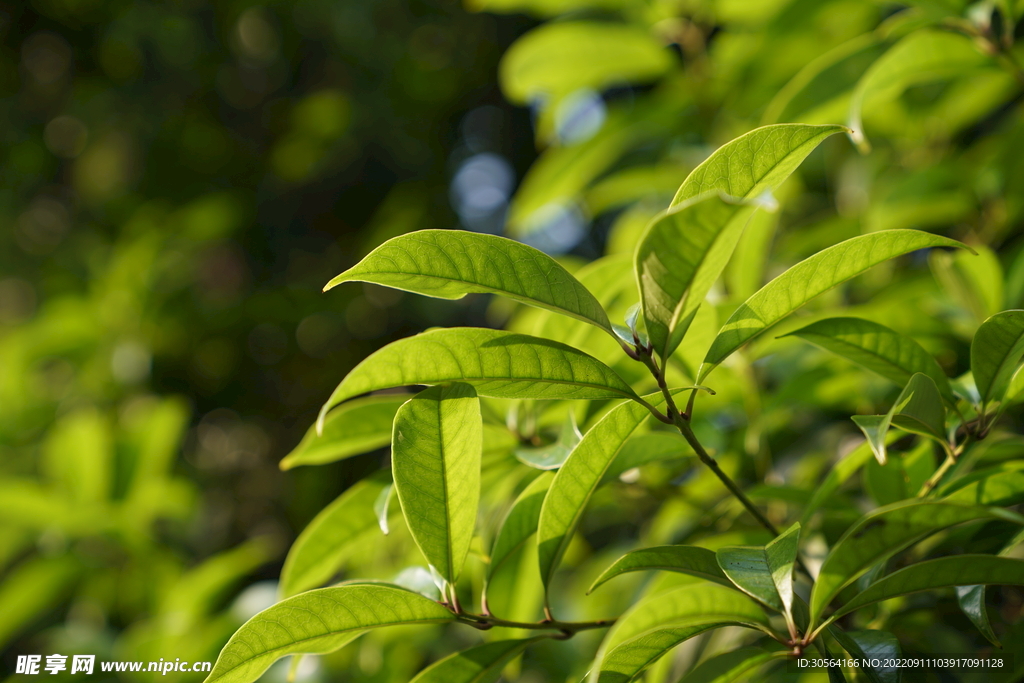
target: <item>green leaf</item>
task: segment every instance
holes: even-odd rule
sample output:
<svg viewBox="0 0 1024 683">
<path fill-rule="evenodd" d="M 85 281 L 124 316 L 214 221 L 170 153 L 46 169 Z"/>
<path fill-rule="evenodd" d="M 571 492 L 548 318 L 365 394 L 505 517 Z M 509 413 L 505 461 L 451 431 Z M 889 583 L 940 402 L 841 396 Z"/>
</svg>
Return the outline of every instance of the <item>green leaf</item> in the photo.
<svg viewBox="0 0 1024 683">
<path fill-rule="evenodd" d="M 601 663 L 600 673 L 597 683 L 627 683 L 634 680 L 649 667 L 674 648 L 689 639 L 707 631 L 727 626 L 756 627 L 747 622 L 735 621 L 698 621 L 692 624 L 663 626 L 647 632 L 618 645 L 606 655 Z"/>
<path fill-rule="evenodd" d="M 536 448 L 516 448 L 515 453 L 516 457 L 520 462 L 537 469 L 550 470 L 559 468 L 582 437 L 577 425 L 574 412 L 570 409 L 567 414 L 558 438 L 555 442 L 547 446 Z"/>
<path fill-rule="evenodd" d="M 972 505 L 992 505 L 1004 507 L 1024 502 L 1024 462 L 1016 461 L 979 471 L 957 480 L 944 490 L 943 500 L 947 502 Z"/>
<path fill-rule="evenodd" d="M 534 248 L 504 237 L 456 230 L 423 230 L 393 238 L 378 247 L 355 266 L 334 278 L 325 286 L 325 291 L 345 282 L 356 281 L 369 282 L 442 299 L 458 299 L 469 293 L 492 293 L 506 296 L 516 301 L 554 311 L 593 324 L 611 333 L 611 328 L 605 311 L 591 293 L 553 258 Z"/>
<path fill-rule="evenodd" d="M 716 553 L 717 560 L 722 570 L 738 588 L 766 606 L 778 612 L 782 612 L 784 608 L 773 579 L 764 548 L 759 547 L 733 546 L 719 549 Z"/>
<path fill-rule="evenodd" d="M 767 663 L 786 654 L 779 651 L 771 651 L 755 647 L 748 647 L 720 654 L 704 661 L 688 673 L 685 677 L 686 683 L 728 683 L 739 680 L 752 680 L 756 670 Z"/>
<path fill-rule="evenodd" d="M 335 651 L 366 630 L 386 626 L 409 624 L 435 624 L 453 621 L 455 616 L 440 604 L 411 591 L 382 584 L 351 584 L 308 591 L 282 601 L 256 615 L 238 629 L 222 650 L 205 683 L 252 683 L 277 659 L 291 654 L 322 654 Z"/>
<path fill-rule="evenodd" d="M 990 63 L 990 59 L 981 53 L 970 38 L 953 32 L 925 29 L 913 32 L 894 46 L 873 64 L 860 80 L 852 96 L 848 120 L 854 142 L 864 151 L 870 149 L 863 132 L 862 111 L 867 100 L 874 103 L 895 98 L 912 85 L 962 74 Z"/>
<path fill-rule="evenodd" d="M 325 464 L 390 445 L 394 416 L 400 405 L 411 398 L 408 393 L 370 396 L 349 402 L 328 413 L 323 424 L 322 435 L 318 435 L 315 426 L 310 428 L 301 441 L 280 463 L 280 469 L 287 470 L 297 466 Z"/>
<path fill-rule="evenodd" d="M 48 558 L 30 557 L 6 572 L 0 586 L 0 647 L 4 647 L 34 621 L 57 607 L 71 591 L 82 570 L 79 563 L 69 556 Z"/>
<path fill-rule="evenodd" d="M 680 433 L 663 431 L 655 431 L 645 434 L 635 435 L 627 440 L 602 478 L 601 485 L 617 479 L 626 471 L 657 461 L 673 460 L 693 455 L 693 451 Z"/>
<path fill-rule="evenodd" d="M 853 420 L 864 433 L 879 463 L 884 466 L 887 460 L 886 437 L 891 423 L 907 431 L 924 435 L 937 441 L 945 446 L 945 410 L 937 388 L 930 377 L 921 373 L 915 373 L 885 416 L 853 416 Z"/>
<path fill-rule="evenodd" d="M 913 449 L 905 453 L 889 454 L 886 465 L 880 465 L 874 458 L 868 462 L 864 471 L 864 486 L 868 493 L 880 507 L 916 496 L 935 469 L 934 445 L 930 440 L 921 439 Z M 965 505 L 973 503 L 965 501 Z"/>
<path fill-rule="evenodd" d="M 718 191 L 733 197 L 753 199 L 779 186 L 824 139 L 847 130 L 843 125 L 776 124 L 760 127 L 736 138 L 722 146 L 691 172 L 672 199 L 671 207 L 702 194 Z"/>
<path fill-rule="evenodd" d="M 858 318 L 838 317 L 819 321 L 783 336 L 797 336 L 824 349 L 848 359 L 876 373 L 900 386 L 905 386 L 914 373 L 923 373 L 933 380 L 947 403 L 955 404 L 955 398 L 950 387 L 948 379 L 936 360 L 915 340 L 878 323 Z"/>
<path fill-rule="evenodd" d="M 343 565 L 351 543 L 378 524 L 373 508 L 374 502 L 383 490 L 390 488 L 390 482 L 383 476 L 379 475 L 357 483 L 339 496 L 310 522 L 293 544 L 285 560 L 280 579 L 280 592 L 283 597 L 289 597 L 305 590 L 319 586 L 334 576 Z"/>
<path fill-rule="evenodd" d="M 963 612 L 985 638 L 995 646 L 1001 648 L 1002 646 L 992 629 L 988 615 L 985 601 L 986 585 L 968 585 L 966 586 L 957 586 L 956 590 L 959 606 Z"/>
<path fill-rule="evenodd" d="M 81 408 L 61 418 L 50 432 L 43 445 L 41 461 L 43 470 L 49 479 L 60 487 L 71 501 L 79 505 L 101 503 L 109 498 L 113 481 L 114 447 L 109 420 L 94 408 Z"/>
<path fill-rule="evenodd" d="M 674 61 L 670 52 L 661 46 L 646 29 L 616 23 L 575 21 L 544 24 L 520 37 L 505 53 L 499 66 L 499 77 L 503 92 L 515 104 L 528 104 L 539 100 L 551 102 L 582 88 L 599 91 L 610 85 L 619 85 L 653 80 L 669 69 Z"/>
<path fill-rule="evenodd" d="M 985 519 L 1001 519 L 1024 525 L 1024 518 L 999 508 L 970 506 L 919 500 L 905 501 L 881 508 L 863 517 L 848 530 L 833 547 L 823 563 L 811 594 L 810 607 L 812 628 L 836 594 L 877 562 L 889 557 L 929 534 L 961 523 Z"/>
<path fill-rule="evenodd" d="M 396 491 L 412 536 L 428 561 L 447 582 L 456 584 L 472 539 L 480 494 L 480 465 L 482 449 L 482 422 L 479 400 L 472 386 L 456 383 L 425 390 L 402 406 L 395 417 L 392 451 L 392 467 Z"/>
<path fill-rule="evenodd" d="M 380 530 L 385 535 L 389 535 L 389 510 L 392 499 L 395 494 L 395 489 L 393 483 L 389 482 L 379 492 L 373 503 L 372 508 Z"/>
<path fill-rule="evenodd" d="M 793 571 L 798 556 L 801 531 L 801 524 L 796 522 L 765 546 L 764 550 L 771 576 L 782 602 L 785 613 L 791 615 L 793 604 Z"/>
<path fill-rule="evenodd" d="M 732 314 L 719 333 L 707 354 L 697 379 L 699 385 L 711 370 L 744 344 L 815 297 L 880 263 L 917 250 L 934 247 L 965 247 L 960 242 L 914 230 L 893 230 L 868 234 L 853 238 L 819 252 L 792 267 L 753 295 Z"/>
<path fill-rule="evenodd" d="M 837 610 L 829 619 L 834 620 L 853 611 L 874 603 L 903 595 L 924 591 L 957 586 L 976 585 L 1024 585 L 1024 560 L 986 555 L 957 555 L 916 563 L 895 572 L 875 582 Z"/>
<path fill-rule="evenodd" d="M 1012 377 L 1024 354 L 1024 310 L 1012 310 L 998 313 L 984 321 L 975 334 L 971 347 L 971 368 L 980 396 L 983 408 L 989 401 L 1002 400 Z"/>
<path fill-rule="evenodd" d="M 537 535 L 539 564 L 544 587 L 548 588 L 560 561 L 578 525 L 588 501 L 599 485 L 602 478 L 629 437 L 650 415 L 647 409 L 633 401 L 617 405 L 589 430 L 558 471 L 542 506 Z M 644 397 L 655 407 L 661 406 L 665 398 L 659 393 Z"/>
<path fill-rule="evenodd" d="M 547 492 L 555 475 L 551 472 L 544 472 L 530 483 L 516 499 L 505 517 L 494 541 L 487 573 L 488 581 L 495 574 L 502 564 L 536 532 L 542 505 Z"/>
<path fill-rule="evenodd" d="M 884 667 L 885 660 L 898 657 L 900 653 L 899 641 L 892 633 L 874 630 L 863 630 L 844 632 L 837 627 L 829 627 L 829 632 L 851 656 L 863 660 L 878 660 L 882 666 L 862 666 L 859 670 L 863 672 L 871 683 L 900 683 L 900 670 L 896 667 Z"/>
<path fill-rule="evenodd" d="M 453 654 L 438 661 L 422 671 L 412 679 L 411 683 L 493 683 L 498 680 L 504 667 L 530 645 L 544 639 L 546 635 L 532 638 L 516 640 L 505 640 L 487 643 Z"/>
<path fill-rule="evenodd" d="M 979 323 L 1003 309 L 1004 295 L 1002 266 L 997 255 L 990 249 L 982 245 L 974 245 L 974 253 L 959 252 L 955 254 L 937 252 L 930 255 L 929 262 L 936 279 L 951 296 L 961 304 Z"/>
<path fill-rule="evenodd" d="M 589 355 L 558 342 L 504 331 L 476 328 L 454 328 L 435 330 L 394 342 L 377 351 L 354 368 L 339 385 L 321 410 L 318 425 L 322 425 L 328 410 L 346 400 L 372 391 L 399 386 L 461 382 L 473 385 L 481 396 L 497 398 L 582 399 L 637 398 L 635 392 L 612 370 Z"/>
<path fill-rule="evenodd" d="M 823 482 L 816 487 L 810 501 L 806 505 L 800 519 L 801 525 L 807 525 L 813 515 L 851 476 L 872 459 L 873 451 L 869 442 L 864 441 L 833 466 Z M 891 431 L 886 437 L 885 441 L 888 446 L 901 436 Z"/>
<path fill-rule="evenodd" d="M 630 572 L 655 570 L 679 572 L 714 582 L 729 587 L 734 585 L 722 570 L 714 552 L 702 547 L 677 545 L 646 548 L 630 552 L 618 559 L 599 576 L 588 590 L 588 594 L 604 583 L 617 576 Z"/>
</svg>

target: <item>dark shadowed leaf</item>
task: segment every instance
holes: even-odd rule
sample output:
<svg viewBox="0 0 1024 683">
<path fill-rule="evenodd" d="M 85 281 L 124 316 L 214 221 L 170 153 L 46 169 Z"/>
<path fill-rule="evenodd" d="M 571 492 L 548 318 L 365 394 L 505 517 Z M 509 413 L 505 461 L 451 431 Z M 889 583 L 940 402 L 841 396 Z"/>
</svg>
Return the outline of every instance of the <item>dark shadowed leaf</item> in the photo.
<svg viewBox="0 0 1024 683">
<path fill-rule="evenodd" d="M 986 320 L 977 330 L 971 346 L 971 367 L 982 405 L 994 400 L 1002 400 L 1011 379 L 1024 354 L 1024 310 L 1013 310 L 999 313 Z"/>
</svg>

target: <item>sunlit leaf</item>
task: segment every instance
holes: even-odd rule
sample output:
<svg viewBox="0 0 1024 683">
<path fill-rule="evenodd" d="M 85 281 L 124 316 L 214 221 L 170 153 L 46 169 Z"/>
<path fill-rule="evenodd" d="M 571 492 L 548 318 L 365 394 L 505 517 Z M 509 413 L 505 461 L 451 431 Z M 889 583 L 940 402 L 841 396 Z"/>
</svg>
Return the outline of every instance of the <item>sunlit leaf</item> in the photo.
<svg viewBox="0 0 1024 683">
<path fill-rule="evenodd" d="M 1024 310 L 1012 310 L 999 313 L 989 318 L 979 327 L 971 344 L 971 368 L 983 407 L 989 401 L 1002 399 L 1012 377 L 1024 354 Z"/>
<path fill-rule="evenodd" d="M 578 429 L 573 411 L 569 409 L 556 442 L 543 447 L 531 448 L 520 447 L 516 449 L 515 454 L 518 460 L 531 467 L 544 470 L 550 470 L 559 468 L 582 437 Z"/>
<path fill-rule="evenodd" d="M 696 623 L 662 626 L 622 643 L 610 651 L 603 659 L 597 683 L 627 683 L 634 680 L 649 667 L 678 645 L 698 635 L 714 629 L 729 626 L 736 626 L 754 628 L 751 624 L 740 621 L 703 621 L 698 619 Z"/>
<path fill-rule="evenodd" d="M 506 640 L 487 643 L 450 655 L 426 668 L 413 678 L 411 683 L 492 683 L 498 680 L 504 667 L 530 645 L 537 642 L 546 636 L 517 640 Z"/>
<path fill-rule="evenodd" d="M 840 317 L 824 319 L 790 333 L 836 354 L 844 357 L 890 380 L 900 386 L 905 386 L 914 373 L 923 373 L 933 380 L 946 401 L 956 403 L 947 378 L 935 358 L 914 340 L 876 322 L 859 318 Z"/>
<path fill-rule="evenodd" d="M 970 506 L 920 500 L 909 500 L 881 508 L 863 517 L 847 531 L 833 547 L 822 565 L 810 599 L 811 622 L 816 623 L 832 599 L 846 586 L 877 562 L 891 556 L 927 535 L 960 523 L 988 519 L 1001 519 L 1024 525 L 1024 518 L 999 508 Z"/>
<path fill-rule="evenodd" d="M 655 570 L 679 572 L 718 583 L 732 588 L 732 583 L 720 567 L 714 552 L 705 548 L 694 546 L 677 545 L 646 548 L 630 552 L 620 558 L 603 572 L 594 582 L 587 593 L 592 592 L 602 584 L 619 575 L 630 572 Z"/>
<path fill-rule="evenodd" d="M 382 584 L 353 584 L 312 590 L 289 598 L 259 613 L 239 628 L 224 647 L 206 681 L 210 683 L 252 683 L 277 659 L 292 654 L 324 654 L 338 649 L 366 630 L 385 626 L 409 624 L 435 624 L 453 621 L 455 616 L 440 604 L 411 591 Z"/>
<path fill-rule="evenodd" d="M 456 383 L 432 388 L 422 392 L 401 407 L 395 417 L 392 451 L 392 466 L 395 489 L 412 536 L 428 561 L 447 582 L 454 584 L 458 580 L 474 531 L 480 494 L 480 464 L 482 448 L 482 424 L 479 400 L 472 386 Z"/>
<path fill-rule="evenodd" d="M 390 444 L 394 416 L 400 405 L 411 398 L 410 394 L 391 394 L 366 397 L 346 403 L 328 413 L 324 422 L 322 434 L 318 435 L 315 427 L 311 427 L 300 442 L 280 463 L 280 469 L 287 470 L 297 466 L 324 464 L 377 449 Z"/>
<path fill-rule="evenodd" d="M 380 531 L 385 535 L 390 534 L 390 524 L 389 519 L 391 502 L 395 495 L 395 489 L 393 483 L 389 481 L 379 492 L 373 502 L 372 509 L 378 524 Z"/>
<path fill-rule="evenodd" d="M 377 519 L 373 508 L 375 500 L 384 489 L 389 487 L 389 478 L 378 476 L 357 483 L 343 493 L 317 515 L 302 532 L 289 550 L 281 573 L 279 590 L 282 596 L 287 597 L 320 585 L 328 580 L 343 566 L 349 545 L 363 534 L 377 526 Z"/>
<path fill-rule="evenodd" d="M 544 472 L 530 483 L 515 500 L 504 520 L 495 538 L 487 571 L 488 580 L 494 576 L 499 567 L 536 532 L 543 501 L 554 477 L 553 472 Z"/>
<path fill-rule="evenodd" d="M 740 590 L 777 612 L 782 612 L 784 608 L 772 576 L 764 547 L 723 547 L 716 552 L 717 560 L 723 571 Z"/>
<path fill-rule="evenodd" d="M 819 252 L 792 267 L 753 295 L 732 314 L 720 331 L 705 359 L 696 382 L 700 384 L 710 371 L 741 346 L 818 295 L 887 260 L 921 249 L 936 247 L 963 247 L 961 243 L 942 237 L 912 230 L 893 230 L 858 236 Z"/>
<path fill-rule="evenodd" d="M 881 416 L 853 416 L 853 420 L 864 433 L 879 463 L 885 466 L 887 459 L 886 436 L 891 424 L 910 432 L 918 433 L 945 444 L 945 411 L 942 400 L 933 380 L 928 376 L 921 373 L 915 373 L 886 414 Z"/>
<path fill-rule="evenodd" d="M 978 471 L 954 481 L 943 492 L 945 501 L 962 504 L 1010 506 L 1024 501 L 1024 463 L 1018 461 L 1003 464 L 999 466 Z"/>
<path fill-rule="evenodd" d="M 645 434 L 635 435 L 627 440 L 602 478 L 601 484 L 617 479 L 626 471 L 657 461 L 673 460 L 693 455 L 692 449 L 680 434 L 666 431 L 656 431 Z"/>
<path fill-rule="evenodd" d="M 686 683 L 728 683 L 739 680 L 752 680 L 753 675 L 758 668 L 785 654 L 778 651 L 771 651 L 755 647 L 748 647 L 735 650 L 717 655 L 706 660 L 696 667 L 685 676 Z"/>
<path fill-rule="evenodd" d="M 983 321 L 1003 309 L 1004 295 L 1002 266 L 997 255 L 990 249 L 982 245 L 977 245 L 972 247 L 976 254 L 960 252 L 954 254 L 937 252 L 930 255 L 929 263 L 936 278 L 946 291 L 979 322 Z"/>
<path fill-rule="evenodd" d="M 356 265 L 330 281 L 325 290 L 349 281 L 365 281 L 443 299 L 458 299 L 469 293 L 496 293 L 517 301 L 561 313 L 593 324 L 610 332 L 610 324 L 604 310 L 591 293 L 554 259 L 533 247 L 499 236 L 452 230 L 423 230 L 393 238 L 377 248 Z"/>
<path fill-rule="evenodd" d="M 558 342 L 504 331 L 476 328 L 453 328 L 435 330 L 391 343 L 374 353 L 354 368 L 337 387 L 321 411 L 320 425 L 329 410 L 345 400 L 376 390 L 400 386 L 461 382 L 473 385 L 480 396 L 498 398 L 572 399 L 636 398 L 636 394 L 615 372 L 592 357 Z"/>
</svg>

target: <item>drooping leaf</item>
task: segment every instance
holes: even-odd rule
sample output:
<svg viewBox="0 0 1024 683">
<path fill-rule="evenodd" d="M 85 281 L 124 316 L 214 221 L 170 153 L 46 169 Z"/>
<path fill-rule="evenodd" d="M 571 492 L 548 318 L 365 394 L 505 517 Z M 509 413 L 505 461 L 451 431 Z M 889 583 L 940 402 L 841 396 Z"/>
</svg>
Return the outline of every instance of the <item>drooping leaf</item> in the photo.
<svg viewBox="0 0 1024 683">
<path fill-rule="evenodd" d="M 604 310 L 591 293 L 553 258 L 530 246 L 499 236 L 452 230 L 423 230 L 393 238 L 378 247 L 355 266 L 334 278 L 325 286 L 325 291 L 345 282 L 356 281 L 369 282 L 438 298 L 457 299 L 469 293 L 496 293 L 520 302 L 558 312 L 595 325 L 610 333 L 610 324 Z"/>
<path fill-rule="evenodd" d="M 756 647 L 749 647 L 735 650 L 717 655 L 706 660 L 696 667 L 685 676 L 686 683 L 729 683 L 733 681 L 754 679 L 753 673 L 763 665 L 778 659 L 785 654 L 777 650 L 771 651 Z"/>
<path fill-rule="evenodd" d="M 719 565 L 715 552 L 696 546 L 677 545 L 652 547 L 633 551 L 618 559 L 599 576 L 588 590 L 588 594 L 604 583 L 617 576 L 628 572 L 655 570 L 679 572 L 718 583 L 731 588 L 732 583 Z"/>
<path fill-rule="evenodd" d="M 959 605 L 962 611 L 988 641 L 1000 649 L 1002 646 L 992 628 L 989 619 L 985 600 L 986 590 L 986 585 L 968 585 L 955 587 Z"/>
<path fill-rule="evenodd" d="M 487 571 L 487 576 L 489 580 L 505 561 L 529 539 L 536 531 L 544 498 L 555 475 L 551 472 L 544 472 L 526 487 L 514 502 L 504 520 L 495 538 Z"/>
<path fill-rule="evenodd" d="M 351 584 L 313 590 L 291 597 L 259 613 L 238 629 L 222 650 L 206 683 L 252 683 L 277 659 L 292 654 L 322 654 L 336 650 L 366 630 L 385 626 L 409 624 L 435 624 L 453 621 L 455 616 L 443 606 L 421 595 L 398 587 L 381 584 Z"/>
<path fill-rule="evenodd" d="M 314 518 L 297 538 L 288 553 L 281 573 L 279 590 L 283 597 L 289 597 L 305 590 L 319 586 L 332 577 L 344 563 L 345 556 L 350 544 L 378 524 L 373 507 L 375 501 L 382 491 L 391 486 L 389 480 L 382 476 L 375 476 L 357 483 L 344 492 Z"/>
<path fill-rule="evenodd" d="M 738 621 L 707 621 L 697 620 L 696 623 L 681 625 L 666 625 L 647 632 L 622 643 L 610 651 L 603 659 L 597 683 L 628 683 L 634 680 L 649 667 L 678 645 L 702 633 L 718 628 L 729 626 L 737 626 L 753 628 L 750 624 Z"/>
<path fill-rule="evenodd" d="M 436 662 L 422 671 L 412 679 L 411 683 L 493 683 L 498 680 L 504 667 L 515 657 L 532 644 L 546 637 L 546 635 L 532 638 L 516 640 L 505 640 L 487 643 L 455 653 Z"/>
<path fill-rule="evenodd" d="M 942 237 L 912 230 L 891 230 L 854 237 L 817 253 L 792 267 L 753 295 L 732 314 L 717 336 L 702 365 L 697 381 L 700 384 L 710 371 L 741 346 L 818 295 L 887 260 L 921 249 L 936 247 L 964 247 L 961 243 Z"/>
<path fill-rule="evenodd" d="M 428 561 L 447 582 L 456 584 L 469 548 L 475 525 L 480 492 L 480 464 L 482 448 L 482 422 L 479 400 L 473 387 L 459 382 L 450 385 L 436 386 L 422 392 L 401 407 L 395 417 L 392 451 L 392 467 L 396 491 L 412 536 Z"/>
<path fill-rule="evenodd" d="M 624 402 L 610 411 L 588 431 L 557 472 L 542 506 L 537 534 L 539 563 L 542 580 L 547 588 L 578 525 L 588 501 L 599 485 L 603 476 L 628 438 L 650 415 L 646 408 L 634 402 Z M 664 397 L 659 393 L 648 396 L 644 399 L 657 408 L 664 402 Z"/>
<path fill-rule="evenodd" d="M 1011 379 L 1024 354 L 1024 310 L 1012 310 L 998 313 L 988 319 L 979 327 L 971 344 L 971 369 L 979 393 L 982 406 L 993 400 L 1002 400 Z"/>
<path fill-rule="evenodd" d="M 981 53 L 970 38 L 953 32 L 926 29 L 913 32 L 894 46 L 873 64 L 860 80 L 852 96 L 848 122 L 853 131 L 853 141 L 864 150 L 869 149 L 863 131 L 862 110 L 866 101 L 876 101 L 895 98 L 911 85 L 965 73 L 990 63 L 990 59 Z"/>
<path fill-rule="evenodd" d="M 691 172 L 673 198 L 671 207 L 707 192 L 719 191 L 734 197 L 753 199 L 780 185 L 824 139 L 847 130 L 841 125 L 775 124 L 758 128 L 738 137 L 722 146 Z"/>
<path fill-rule="evenodd" d="M 832 599 L 845 587 L 878 561 L 889 557 L 927 535 L 961 523 L 986 519 L 1001 519 L 1024 525 L 1024 518 L 1000 508 L 971 506 L 921 500 L 910 500 L 883 507 L 863 517 L 847 531 L 833 547 L 823 563 L 811 593 L 810 608 L 812 625 L 816 623 Z"/>
<path fill-rule="evenodd" d="M 886 414 L 881 416 L 853 416 L 853 420 L 865 435 L 879 463 L 884 466 L 887 461 L 886 438 L 891 423 L 905 430 L 924 435 L 937 441 L 941 444 L 945 444 L 945 410 L 937 388 L 930 377 L 921 373 L 915 373 Z"/>
<path fill-rule="evenodd" d="M 900 386 L 905 386 L 914 373 L 923 373 L 933 380 L 947 403 L 956 403 L 947 378 L 935 358 L 913 339 L 873 321 L 858 318 L 838 317 L 824 319 L 790 333 L 786 336 L 796 336 L 852 361 L 892 381 Z"/>
<path fill-rule="evenodd" d="M 365 359 L 350 372 L 334 391 L 322 409 L 318 425 L 322 424 L 328 410 L 346 400 L 372 391 L 399 386 L 460 382 L 473 385 L 479 395 L 497 398 L 574 399 L 636 398 L 635 392 L 612 370 L 592 357 L 558 342 L 504 331 L 476 328 L 453 328 L 435 330 L 391 343 Z"/>
<path fill-rule="evenodd" d="M 900 655 L 899 641 L 892 633 L 875 630 L 862 630 L 845 632 L 834 626 L 829 628 L 829 632 L 852 657 L 868 662 L 868 666 L 862 666 L 859 670 L 863 672 L 871 683 L 900 683 L 900 668 L 885 665 Z M 877 662 L 880 666 L 873 666 Z"/>
<path fill-rule="evenodd" d="M 521 462 L 537 469 L 550 470 L 559 468 L 582 437 L 575 420 L 575 413 L 569 409 L 556 442 L 543 447 L 533 448 L 518 447 L 515 451 L 516 458 Z"/>
<path fill-rule="evenodd" d="M 315 427 L 311 427 L 300 442 L 280 463 L 280 469 L 287 470 L 297 466 L 325 464 L 390 445 L 394 416 L 400 405 L 411 398 L 410 394 L 387 394 L 367 397 L 349 402 L 338 407 L 327 414 L 323 426 L 322 434 L 318 435 Z"/>
<path fill-rule="evenodd" d="M 978 585 L 1024 585 L 1024 560 L 988 555 L 970 555 L 966 554 L 939 558 L 916 563 L 895 572 L 876 581 L 837 610 L 830 618 L 834 620 L 853 611 L 874 603 L 903 595 L 924 591 L 957 586 Z"/>
</svg>

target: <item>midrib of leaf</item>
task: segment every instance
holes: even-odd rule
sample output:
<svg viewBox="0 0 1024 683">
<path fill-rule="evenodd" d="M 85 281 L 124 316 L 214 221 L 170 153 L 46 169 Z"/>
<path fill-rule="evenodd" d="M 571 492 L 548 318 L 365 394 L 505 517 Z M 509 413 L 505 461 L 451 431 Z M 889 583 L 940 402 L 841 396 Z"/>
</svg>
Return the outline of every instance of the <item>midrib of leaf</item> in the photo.
<svg viewBox="0 0 1024 683">
<path fill-rule="evenodd" d="M 440 464 L 442 487 L 442 501 L 445 511 L 444 517 L 446 540 L 445 544 L 448 570 L 453 579 L 456 573 L 454 556 L 452 551 L 453 545 L 453 532 L 451 522 L 451 515 L 449 491 L 447 453 L 445 434 L 445 423 L 443 409 L 444 402 L 442 392 L 442 399 L 436 402 L 437 407 L 439 443 L 441 451 Z"/>
</svg>

